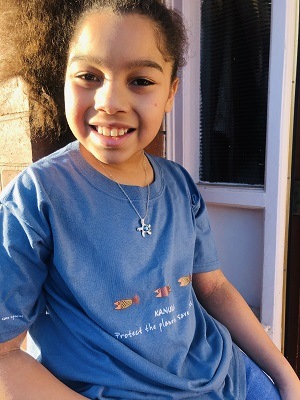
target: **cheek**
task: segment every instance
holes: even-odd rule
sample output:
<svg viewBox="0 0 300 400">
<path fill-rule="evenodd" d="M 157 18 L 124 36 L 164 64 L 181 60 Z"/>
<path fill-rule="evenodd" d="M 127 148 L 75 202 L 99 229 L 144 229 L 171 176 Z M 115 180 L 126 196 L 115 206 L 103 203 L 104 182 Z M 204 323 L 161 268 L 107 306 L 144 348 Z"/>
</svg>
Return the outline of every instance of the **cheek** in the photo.
<svg viewBox="0 0 300 400">
<path fill-rule="evenodd" d="M 76 118 L 77 112 L 77 108 L 73 101 L 69 98 L 65 98 L 65 111 L 66 117 L 69 123 Z"/>
<path fill-rule="evenodd" d="M 152 112 L 148 114 L 148 125 L 151 129 L 151 131 L 158 132 L 160 128 L 165 114 L 163 109 L 162 108 L 159 104 L 153 104 L 152 111 Z"/>
<path fill-rule="evenodd" d="M 68 124 L 70 128 L 73 131 L 74 135 L 76 131 L 82 126 L 82 122 L 84 119 L 83 114 L 80 110 L 77 103 L 70 100 L 66 100 L 65 109 L 65 113 Z"/>
<path fill-rule="evenodd" d="M 70 118 L 74 119 L 78 118 L 85 112 L 86 108 L 85 102 L 83 101 L 84 99 L 77 90 L 73 90 L 70 88 L 66 88 L 65 93 L 65 110 L 67 119 Z"/>
<path fill-rule="evenodd" d="M 65 87 L 64 94 L 65 110 L 67 118 L 68 118 L 69 115 L 72 114 L 75 105 L 74 102 L 75 98 L 72 91 L 70 87 L 66 85 Z"/>
</svg>

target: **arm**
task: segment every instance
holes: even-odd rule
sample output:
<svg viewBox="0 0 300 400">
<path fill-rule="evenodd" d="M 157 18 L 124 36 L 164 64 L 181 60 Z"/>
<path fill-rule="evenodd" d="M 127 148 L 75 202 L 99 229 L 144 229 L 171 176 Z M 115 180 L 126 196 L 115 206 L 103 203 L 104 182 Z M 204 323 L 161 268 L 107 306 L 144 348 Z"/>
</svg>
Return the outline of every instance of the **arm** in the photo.
<svg viewBox="0 0 300 400">
<path fill-rule="evenodd" d="M 194 274 L 193 279 L 193 283 L 194 289 L 199 301 L 211 315 L 227 327 L 235 343 L 255 362 L 272 378 L 279 390 L 283 400 L 294 400 L 300 397 L 300 382 L 296 374 L 288 362 L 270 339 L 257 319 L 245 301 L 235 288 L 231 285 L 220 270 L 210 272 Z"/>
<path fill-rule="evenodd" d="M 19 349 L 27 333 L 24 333 L 14 339 L 0 344 L 0 399 L 3 400 L 82 400 L 86 398 L 76 393 L 63 384 L 56 378 L 38 362 L 25 352 Z"/>
</svg>

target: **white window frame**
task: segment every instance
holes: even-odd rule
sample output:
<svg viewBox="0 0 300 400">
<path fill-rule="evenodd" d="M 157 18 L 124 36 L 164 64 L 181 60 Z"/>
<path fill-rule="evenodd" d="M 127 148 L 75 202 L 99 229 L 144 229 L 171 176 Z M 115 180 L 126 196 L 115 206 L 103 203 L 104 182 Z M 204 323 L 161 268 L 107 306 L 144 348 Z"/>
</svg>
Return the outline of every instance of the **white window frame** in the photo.
<svg viewBox="0 0 300 400">
<path fill-rule="evenodd" d="M 260 189 L 248 187 L 221 185 L 211 185 L 199 183 L 199 136 L 200 72 L 200 0 L 167 0 L 169 5 L 180 10 L 185 17 L 190 34 L 190 47 L 189 61 L 182 73 L 181 86 L 172 111 L 167 117 L 167 157 L 182 164 L 191 174 L 193 178 L 201 187 L 201 191 L 206 203 L 211 204 L 261 209 L 264 213 L 264 252 L 261 313 L 261 322 L 267 327 L 269 335 L 278 347 L 282 346 L 283 332 L 284 282 L 286 250 L 286 238 L 289 204 L 291 145 L 292 141 L 295 70 L 297 48 L 299 4 L 297 0 L 272 0 L 271 38 L 268 107 L 265 187 Z"/>
</svg>

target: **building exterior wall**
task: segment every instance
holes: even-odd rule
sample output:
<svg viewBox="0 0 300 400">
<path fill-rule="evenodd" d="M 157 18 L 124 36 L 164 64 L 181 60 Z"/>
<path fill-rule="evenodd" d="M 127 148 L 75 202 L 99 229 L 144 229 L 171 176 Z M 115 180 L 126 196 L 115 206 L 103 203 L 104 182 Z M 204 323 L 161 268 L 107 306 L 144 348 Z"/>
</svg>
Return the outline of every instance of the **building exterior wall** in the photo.
<svg viewBox="0 0 300 400">
<path fill-rule="evenodd" d="M 32 162 L 32 156 L 30 136 L 28 103 L 25 91 L 25 87 L 20 79 L 15 78 L 0 86 L 0 191 L 20 172 L 28 165 Z"/>
</svg>

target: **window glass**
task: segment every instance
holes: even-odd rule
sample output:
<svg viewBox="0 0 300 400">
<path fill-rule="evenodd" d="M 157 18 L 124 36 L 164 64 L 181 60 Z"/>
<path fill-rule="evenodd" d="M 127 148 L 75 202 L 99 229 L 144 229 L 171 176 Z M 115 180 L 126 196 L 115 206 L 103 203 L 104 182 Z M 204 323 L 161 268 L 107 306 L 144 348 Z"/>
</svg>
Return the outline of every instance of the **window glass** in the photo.
<svg viewBox="0 0 300 400">
<path fill-rule="evenodd" d="M 214 183 L 241 184 L 262 186 L 264 182 L 266 138 L 268 82 L 270 38 L 271 6 L 271 0 L 201 0 L 201 49 L 200 53 L 201 73 L 200 95 L 201 101 L 200 126 L 200 181 Z"/>
</svg>

